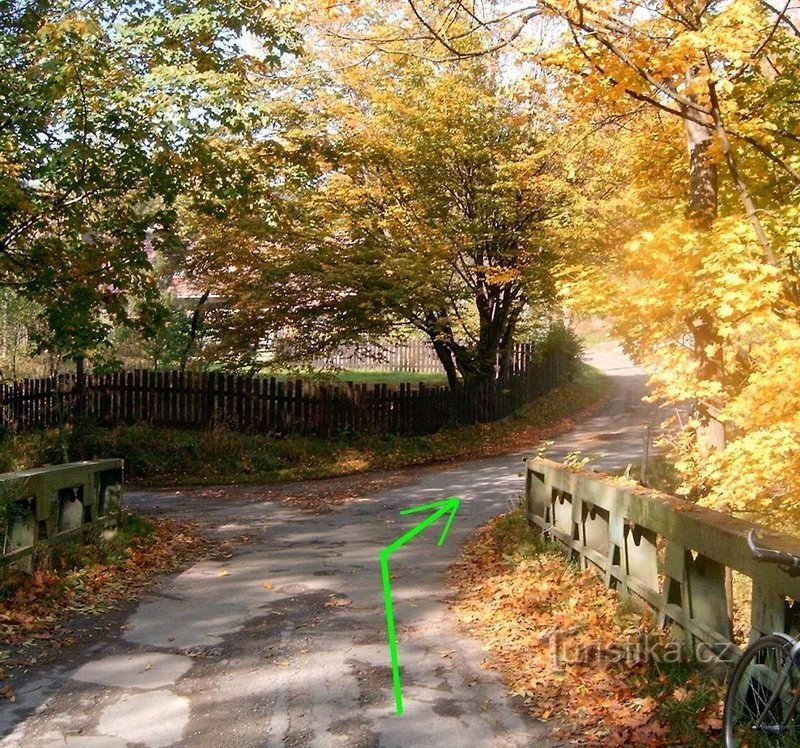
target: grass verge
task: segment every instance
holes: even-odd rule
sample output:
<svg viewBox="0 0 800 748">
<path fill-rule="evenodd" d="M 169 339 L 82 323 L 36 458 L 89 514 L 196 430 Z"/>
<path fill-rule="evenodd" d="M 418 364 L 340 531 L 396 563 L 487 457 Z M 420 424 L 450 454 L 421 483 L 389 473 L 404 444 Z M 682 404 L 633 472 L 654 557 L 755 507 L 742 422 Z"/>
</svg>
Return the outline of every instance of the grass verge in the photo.
<svg viewBox="0 0 800 748">
<path fill-rule="evenodd" d="M 488 665 L 500 671 L 511 693 L 521 698 L 530 714 L 551 724 L 553 736 L 575 745 L 604 746 L 688 746 L 700 748 L 719 744 L 721 689 L 685 651 L 654 624 L 647 608 L 639 609 L 606 588 L 596 573 L 565 561 L 564 552 L 531 532 L 521 508 L 491 520 L 463 545 L 458 561 L 451 567 L 450 580 L 457 594 L 452 608 L 469 633 L 482 639 L 489 654 Z"/>
<path fill-rule="evenodd" d="M 449 428 L 428 436 L 407 437 L 395 436 L 349 435 L 334 439 L 297 436 L 278 438 L 257 434 L 243 434 L 220 428 L 205 431 L 159 428 L 143 425 L 106 429 L 90 426 L 72 429 L 63 434 L 53 431 L 7 438 L 0 446 L 0 472 L 62 461 L 65 450 L 71 460 L 116 456 L 126 459 L 126 480 L 141 485 L 209 485 L 229 483 L 268 483 L 327 477 L 493 455 L 533 446 L 543 439 L 564 432 L 599 405 L 608 391 L 608 379 L 595 369 L 579 363 L 573 379 L 524 408 L 516 416 L 493 423 Z"/>
<path fill-rule="evenodd" d="M 409 382 L 415 383 L 422 382 L 428 385 L 447 385 L 447 375 L 435 373 L 412 373 L 399 371 L 385 372 L 377 371 L 343 370 L 334 373 L 331 378 L 339 382 L 348 382 L 370 384 L 384 384 L 397 385 Z"/>
</svg>

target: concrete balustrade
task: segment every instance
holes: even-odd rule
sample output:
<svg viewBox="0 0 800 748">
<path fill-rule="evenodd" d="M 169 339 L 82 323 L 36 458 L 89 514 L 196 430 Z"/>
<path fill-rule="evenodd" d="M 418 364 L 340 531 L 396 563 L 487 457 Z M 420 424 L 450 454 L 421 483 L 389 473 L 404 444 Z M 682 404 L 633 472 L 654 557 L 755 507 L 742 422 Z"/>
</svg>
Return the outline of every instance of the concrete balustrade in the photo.
<svg viewBox="0 0 800 748">
<path fill-rule="evenodd" d="M 725 569 L 735 570 L 752 579 L 751 639 L 775 631 L 793 632 L 793 603 L 800 599 L 800 578 L 790 576 L 777 566 L 754 560 L 745 540 L 753 524 L 647 488 L 624 484 L 591 473 L 574 471 L 549 460 L 535 458 L 527 460 L 526 507 L 528 522 L 562 545 L 572 558 L 600 570 L 606 584 L 624 595 L 635 595 L 655 610 L 662 625 L 670 622 L 680 627 L 691 645 L 703 644 L 727 660 L 741 651 L 733 642 Z M 759 532 L 759 543 L 800 556 L 800 539 L 764 530 Z"/>
<path fill-rule="evenodd" d="M 123 461 L 118 458 L 80 462 L 16 472 L 0 474 L 0 577 L 9 566 L 29 572 L 48 566 L 53 544 L 70 541 L 92 542 L 104 531 L 112 529 L 116 524 L 120 515 L 123 480 Z"/>
</svg>

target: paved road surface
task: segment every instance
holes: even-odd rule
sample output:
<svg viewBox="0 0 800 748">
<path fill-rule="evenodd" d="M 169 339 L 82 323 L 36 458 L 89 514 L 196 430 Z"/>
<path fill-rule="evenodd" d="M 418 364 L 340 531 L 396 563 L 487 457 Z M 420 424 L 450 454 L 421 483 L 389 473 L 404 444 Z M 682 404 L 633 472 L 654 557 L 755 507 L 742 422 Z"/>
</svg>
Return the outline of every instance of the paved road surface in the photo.
<svg viewBox="0 0 800 748">
<path fill-rule="evenodd" d="M 480 668 L 483 656 L 478 643 L 459 634 L 448 612 L 444 574 L 462 540 L 485 520 L 507 509 L 522 494 L 522 453 L 424 474 L 412 485 L 358 498 L 317 516 L 263 501 L 256 490 L 250 499 L 204 502 L 190 492 L 129 494 L 129 504 L 187 518 L 201 513 L 220 537 L 252 534 L 254 542 L 239 547 L 232 558 L 198 563 L 182 574 L 168 578 L 100 640 L 70 655 L 70 661 L 36 674 L 19 687 L 17 703 L 0 702 L 0 748 L 51 746 L 94 748 L 185 746 L 345 746 L 358 748 L 436 746 L 556 746 L 543 726 L 520 712 L 494 673 Z M 597 466 L 616 469 L 641 459 L 643 425 L 653 419 L 652 407 L 640 404 L 646 380 L 617 350 L 593 350 L 589 361 L 613 376 L 614 394 L 602 414 L 561 438 L 550 454 L 605 452 Z M 463 502 L 445 547 L 437 547 L 434 527 L 391 556 L 405 714 L 395 715 L 378 562 L 378 551 L 420 520 L 416 515 L 400 517 L 399 509 L 455 495 Z"/>
</svg>

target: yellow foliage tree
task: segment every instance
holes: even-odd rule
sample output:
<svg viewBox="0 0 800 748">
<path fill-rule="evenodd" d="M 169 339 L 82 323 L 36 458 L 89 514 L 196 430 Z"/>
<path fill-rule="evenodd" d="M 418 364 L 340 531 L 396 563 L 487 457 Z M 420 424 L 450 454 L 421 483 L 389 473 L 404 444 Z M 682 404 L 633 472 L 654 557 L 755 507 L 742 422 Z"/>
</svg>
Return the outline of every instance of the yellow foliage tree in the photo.
<svg viewBox="0 0 800 748">
<path fill-rule="evenodd" d="M 186 263 L 193 278 L 227 302 L 207 315 L 230 366 L 256 362 L 266 346 L 274 357 L 287 356 L 294 363 L 310 361 L 332 349 L 411 332 L 429 339 L 453 389 L 484 386 L 508 372 L 521 323 L 546 320 L 557 310 L 553 266 L 563 247 L 564 230 L 576 192 L 561 154 L 563 142 L 550 118 L 516 102 L 514 87 L 503 84 L 491 60 L 480 60 L 467 67 L 385 57 L 356 65 L 347 51 L 330 50 L 305 61 L 323 83 L 312 87 L 305 103 L 309 120 L 320 123 L 320 172 L 282 186 L 280 210 L 258 214 L 246 203 L 219 219 L 215 231 L 206 216 L 196 230 L 195 251 Z"/>
<path fill-rule="evenodd" d="M 486 3 L 489 16 L 468 13 L 464 3 L 421 4 L 411 1 L 427 34 L 449 55 L 460 54 L 465 26 L 482 39 L 485 50 L 503 48 L 511 55 L 555 66 L 570 77 L 567 116 L 575 126 L 612 128 L 621 151 L 629 156 L 628 174 L 615 174 L 608 192 L 628 204 L 629 218 L 608 225 L 599 211 L 594 234 L 611 237 L 604 250 L 562 269 L 563 291 L 573 305 L 610 316 L 629 351 L 652 372 L 655 394 L 671 403 L 693 401 L 697 411 L 673 445 L 684 479 L 683 491 L 701 501 L 777 527 L 800 528 L 794 497 L 800 495 L 800 340 L 798 279 L 795 264 L 800 234 L 800 124 L 796 102 L 800 99 L 800 13 L 788 5 L 756 0 L 731 2 L 658 1 L 645 4 L 623 0 L 556 0 L 534 3 Z M 726 449 L 711 450 L 696 434 L 712 415 L 726 425 Z M 562 44 L 535 46 L 534 25 L 546 18 L 564 29 Z"/>
</svg>

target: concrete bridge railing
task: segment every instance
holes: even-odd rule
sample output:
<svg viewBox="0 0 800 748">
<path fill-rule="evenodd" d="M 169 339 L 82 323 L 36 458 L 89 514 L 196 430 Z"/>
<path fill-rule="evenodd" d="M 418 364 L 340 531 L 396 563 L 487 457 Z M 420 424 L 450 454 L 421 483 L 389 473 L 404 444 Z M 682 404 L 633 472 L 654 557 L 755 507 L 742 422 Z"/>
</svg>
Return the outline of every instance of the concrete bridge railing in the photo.
<svg viewBox="0 0 800 748">
<path fill-rule="evenodd" d="M 123 461 L 119 459 L 105 459 L 96 461 L 72 463 L 4 474 L 0 474 L 0 578 L 9 565 L 28 572 L 48 566 L 53 544 L 70 541 L 91 542 L 103 530 L 114 526 L 120 514 L 123 477 Z"/>
<path fill-rule="evenodd" d="M 526 509 L 529 522 L 563 545 L 569 554 L 584 565 L 594 565 L 602 572 L 606 584 L 626 595 L 634 593 L 658 613 L 660 623 L 672 622 L 682 628 L 690 644 L 703 643 L 725 659 L 741 651 L 732 643 L 733 635 L 725 570 L 736 570 L 752 579 L 751 638 L 775 631 L 789 631 L 792 626 L 792 602 L 800 600 L 800 578 L 792 577 L 774 565 L 754 560 L 745 540 L 753 524 L 650 489 L 618 484 L 590 473 L 573 471 L 551 461 L 536 458 L 527 460 Z M 758 536 L 765 544 L 800 555 L 800 539 L 766 531 Z"/>
</svg>

